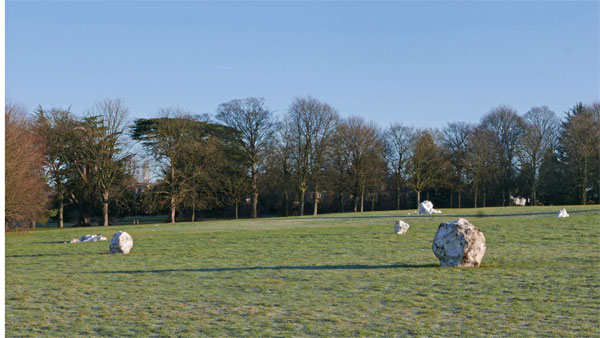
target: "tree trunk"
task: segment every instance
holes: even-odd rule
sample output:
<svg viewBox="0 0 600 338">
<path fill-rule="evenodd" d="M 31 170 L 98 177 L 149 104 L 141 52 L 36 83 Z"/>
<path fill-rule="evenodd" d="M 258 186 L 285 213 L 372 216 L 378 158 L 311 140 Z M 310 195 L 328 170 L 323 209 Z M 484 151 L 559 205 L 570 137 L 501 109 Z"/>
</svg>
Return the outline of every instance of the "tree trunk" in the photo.
<svg viewBox="0 0 600 338">
<path fill-rule="evenodd" d="M 305 189 L 301 189 L 301 193 L 300 200 L 301 198 L 300 205 L 300 216 L 304 216 L 304 207 L 305 193 L 306 189 L 304 188 Z"/>
<path fill-rule="evenodd" d="M 315 186 L 314 193 L 314 205 L 313 216 L 316 216 L 318 213 L 318 198 L 319 194 L 318 192 L 318 188 L 319 187 Z"/>
<path fill-rule="evenodd" d="M 420 197 L 421 191 L 417 191 L 417 210 L 419 210 L 420 202 Z"/>
<path fill-rule="evenodd" d="M 340 199 L 340 212 L 343 213 L 344 211 L 344 206 L 343 193 L 339 193 Z"/>
<path fill-rule="evenodd" d="M 397 210 L 400 210 L 400 185 L 397 185 Z"/>
<path fill-rule="evenodd" d="M 108 210 L 109 192 L 107 191 L 106 190 L 103 194 L 103 226 L 108 227 L 109 225 Z"/>
<path fill-rule="evenodd" d="M 257 180 L 254 167 L 253 165 L 252 190 L 253 190 L 252 207 L 252 218 L 257 218 L 257 211 L 258 195 Z"/>
<path fill-rule="evenodd" d="M 375 193 L 372 194 L 371 207 L 371 211 L 374 211 L 375 199 L 375 195 L 376 197 Z"/>
<path fill-rule="evenodd" d="M 482 205 L 485 209 L 486 205 L 486 190 L 484 187 L 483 192 L 483 194 L 482 199 L 483 197 Z"/>
<path fill-rule="evenodd" d="M 364 210 L 364 187 L 361 188 L 361 192 L 360 209 L 361 214 Z"/>
<path fill-rule="evenodd" d="M 238 217 L 239 204 L 237 200 L 235 203 L 235 218 L 237 221 Z"/>
<path fill-rule="evenodd" d="M 478 196 L 477 188 L 476 190 L 475 188 L 474 195 L 474 208 L 477 208 Z"/>
<path fill-rule="evenodd" d="M 250 175 L 252 175 L 252 218 L 257 218 L 258 216 L 258 185 L 256 171 L 256 162 L 252 163 L 252 167 Z"/>
<path fill-rule="evenodd" d="M 195 222 L 195 208 L 193 205 L 192 210 L 191 222 Z"/>
<path fill-rule="evenodd" d="M 354 204 L 353 212 L 355 213 L 357 212 L 358 204 L 358 198 L 357 196 L 353 196 Z"/>
<path fill-rule="evenodd" d="M 288 193 L 286 190 L 284 193 L 284 216 L 289 216 L 289 207 L 288 209 L 289 202 L 289 198 Z"/>
<path fill-rule="evenodd" d="M 62 198 L 59 202 L 59 208 L 58 212 L 59 216 L 59 228 L 63 228 L 64 224 L 63 222 L 64 220 L 64 216 L 63 218 L 64 212 L 64 204 L 62 200 Z"/>
<path fill-rule="evenodd" d="M 450 208 L 454 207 L 453 206 L 453 191 L 451 188 L 450 195 Z"/>
<path fill-rule="evenodd" d="M 460 210 L 461 206 L 461 192 L 459 189 L 458 194 L 457 198 L 458 196 L 458 207 Z"/>
<path fill-rule="evenodd" d="M 582 180 L 582 205 L 585 205 L 587 201 L 587 181 L 588 171 L 587 158 L 584 158 L 584 162 L 583 169 L 584 170 Z"/>
<path fill-rule="evenodd" d="M 170 214 L 170 219 L 171 223 L 175 223 L 176 221 L 175 217 L 176 215 L 176 208 L 175 199 L 172 195 L 171 199 Z"/>
</svg>

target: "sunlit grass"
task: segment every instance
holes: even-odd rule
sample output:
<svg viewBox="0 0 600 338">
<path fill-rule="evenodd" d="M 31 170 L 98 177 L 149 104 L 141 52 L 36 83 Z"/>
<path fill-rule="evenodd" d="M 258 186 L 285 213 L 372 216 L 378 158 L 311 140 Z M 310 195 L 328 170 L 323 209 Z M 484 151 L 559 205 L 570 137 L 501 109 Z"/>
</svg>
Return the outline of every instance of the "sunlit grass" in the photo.
<svg viewBox="0 0 600 338">
<path fill-rule="evenodd" d="M 105 336 L 241 336 L 393 336 L 404 335 L 427 336 L 598 336 L 600 332 L 600 206 L 566 207 L 572 217 L 564 219 L 554 217 L 560 207 L 461 209 L 443 209 L 443 214 L 434 216 L 408 215 L 409 211 L 398 211 L 305 217 L 130 226 L 57 229 L 39 229 L 26 234 L 6 234 L 6 336 L 67 336 L 82 335 Z M 480 268 L 441 268 L 430 247 L 439 222 L 453 220 L 463 215 L 481 229 L 487 238 L 487 252 Z M 134 247 L 129 255 L 108 254 L 108 242 L 69 244 L 61 243 L 85 234 L 100 233 L 109 238 L 120 229 L 133 235 Z M 412 226 L 406 235 L 398 236 L 393 233 L 394 219 L 402 218 Z"/>
</svg>

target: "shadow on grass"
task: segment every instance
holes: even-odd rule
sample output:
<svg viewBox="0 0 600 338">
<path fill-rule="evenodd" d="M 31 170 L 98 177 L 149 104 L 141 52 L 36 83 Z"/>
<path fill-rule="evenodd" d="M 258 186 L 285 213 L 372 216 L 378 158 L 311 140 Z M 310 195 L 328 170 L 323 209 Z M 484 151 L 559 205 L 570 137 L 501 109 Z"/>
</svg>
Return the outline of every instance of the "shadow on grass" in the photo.
<svg viewBox="0 0 600 338">
<path fill-rule="evenodd" d="M 168 269 L 146 270 L 131 270 L 109 271 L 101 271 L 91 272 L 89 273 L 110 274 L 129 274 L 152 273 L 186 272 L 217 272 L 240 271 L 267 270 L 354 270 L 389 269 L 398 269 L 421 268 L 440 268 L 439 264 L 394 264 L 390 265 L 331 265 L 309 266 L 267 266 L 245 267 L 234 267 L 212 268 L 184 269 Z"/>
<path fill-rule="evenodd" d="M 49 254 L 43 253 L 45 254 L 32 254 L 14 255 L 6 255 L 6 258 L 18 258 L 37 257 L 51 257 L 62 256 L 73 255 L 71 254 Z"/>
</svg>

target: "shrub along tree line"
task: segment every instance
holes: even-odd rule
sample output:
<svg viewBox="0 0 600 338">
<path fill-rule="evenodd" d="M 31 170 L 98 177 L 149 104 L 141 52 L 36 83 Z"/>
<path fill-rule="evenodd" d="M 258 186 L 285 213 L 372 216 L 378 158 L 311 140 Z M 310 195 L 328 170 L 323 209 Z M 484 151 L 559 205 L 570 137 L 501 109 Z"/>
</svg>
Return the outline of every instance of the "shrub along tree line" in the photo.
<svg viewBox="0 0 600 338">
<path fill-rule="evenodd" d="M 6 225 L 29 225 L 54 215 L 59 226 L 68 218 L 80 225 L 91 225 L 93 217 L 107 227 L 115 217 L 168 213 L 170 222 L 196 219 L 200 213 L 204 217 L 228 217 L 270 215 L 305 215 L 310 207 L 313 213 L 415 208 L 424 199 L 430 199 L 439 207 L 477 207 L 510 205 L 516 196 L 525 198 L 529 204 L 578 204 L 597 203 L 600 191 L 600 103 L 576 104 L 560 119 L 547 106 L 533 107 L 522 116 L 509 106 L 501 105 L 487 112 L 478 124 L 451 122 L 442 129 L 417 129 L 397 123 L 382 128 L 357 116 L 342 118 L 334 107 L 311 96 L 295 98 L 286 114 L 278 119 L 261 98 L 238 99 L 219 105 L 214 118 L 208 115 L 195 115 L 178 108 L 160 109 L 156 118 L 139 118 L 130 123 L 127 108 L 120 99 L 100 101 L 78 117 L 68 109 L 38 107 L 31 117 L 17 104 L 6 102 Z"/>
</svg>

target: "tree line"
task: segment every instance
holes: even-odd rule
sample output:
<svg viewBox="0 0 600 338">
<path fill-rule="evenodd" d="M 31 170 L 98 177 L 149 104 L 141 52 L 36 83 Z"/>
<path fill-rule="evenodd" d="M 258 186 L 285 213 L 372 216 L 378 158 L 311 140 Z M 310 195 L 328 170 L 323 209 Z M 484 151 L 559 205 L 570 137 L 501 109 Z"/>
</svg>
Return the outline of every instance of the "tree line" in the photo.
<svg viewBox="0 0 600 338">
<path fill-rule="evenodd" d="M 560 118 L 547 106 L 534 107 L 521 116 L 511 106 L 501 105 L 484 114 L 479 123 L 451 122 L 441 129 L 418 129 L 397 122 L 383 128 L 358 116 L 343 118 L 333 106 L 314 97 L 296 97 L 282 116 L 278 116 L 266 104 L 264 99 L 255 97 L 234 100 L 219 105 L 214 115 L 196 115 L 179 108 L 159 108 L 155 118 L 140 118 L 130 121 L 128 108 L 121 99 L 109 99 L 96 103 L 79 116 L 67 109 L 38 107 L 32 114 L 17 103 L 5 103 L 6 201 L 6 226 L 27 226 L 53 218 L 61 228 L 66 220 L 83 226 L 97 222 L 108 227 L 117 217 L 168 214 L 169 221 L 195 220 L 199 217 L 258 217 L 262 215 L 300 215 L 336 212 L 416 208 L 422 200 L 429 199 L 438 207 L 479 207 L 512 205 L 518 196 L 533 205 L 598 203 L 600 188 L 600 103 L 576 103 Z"/>
</svg>

